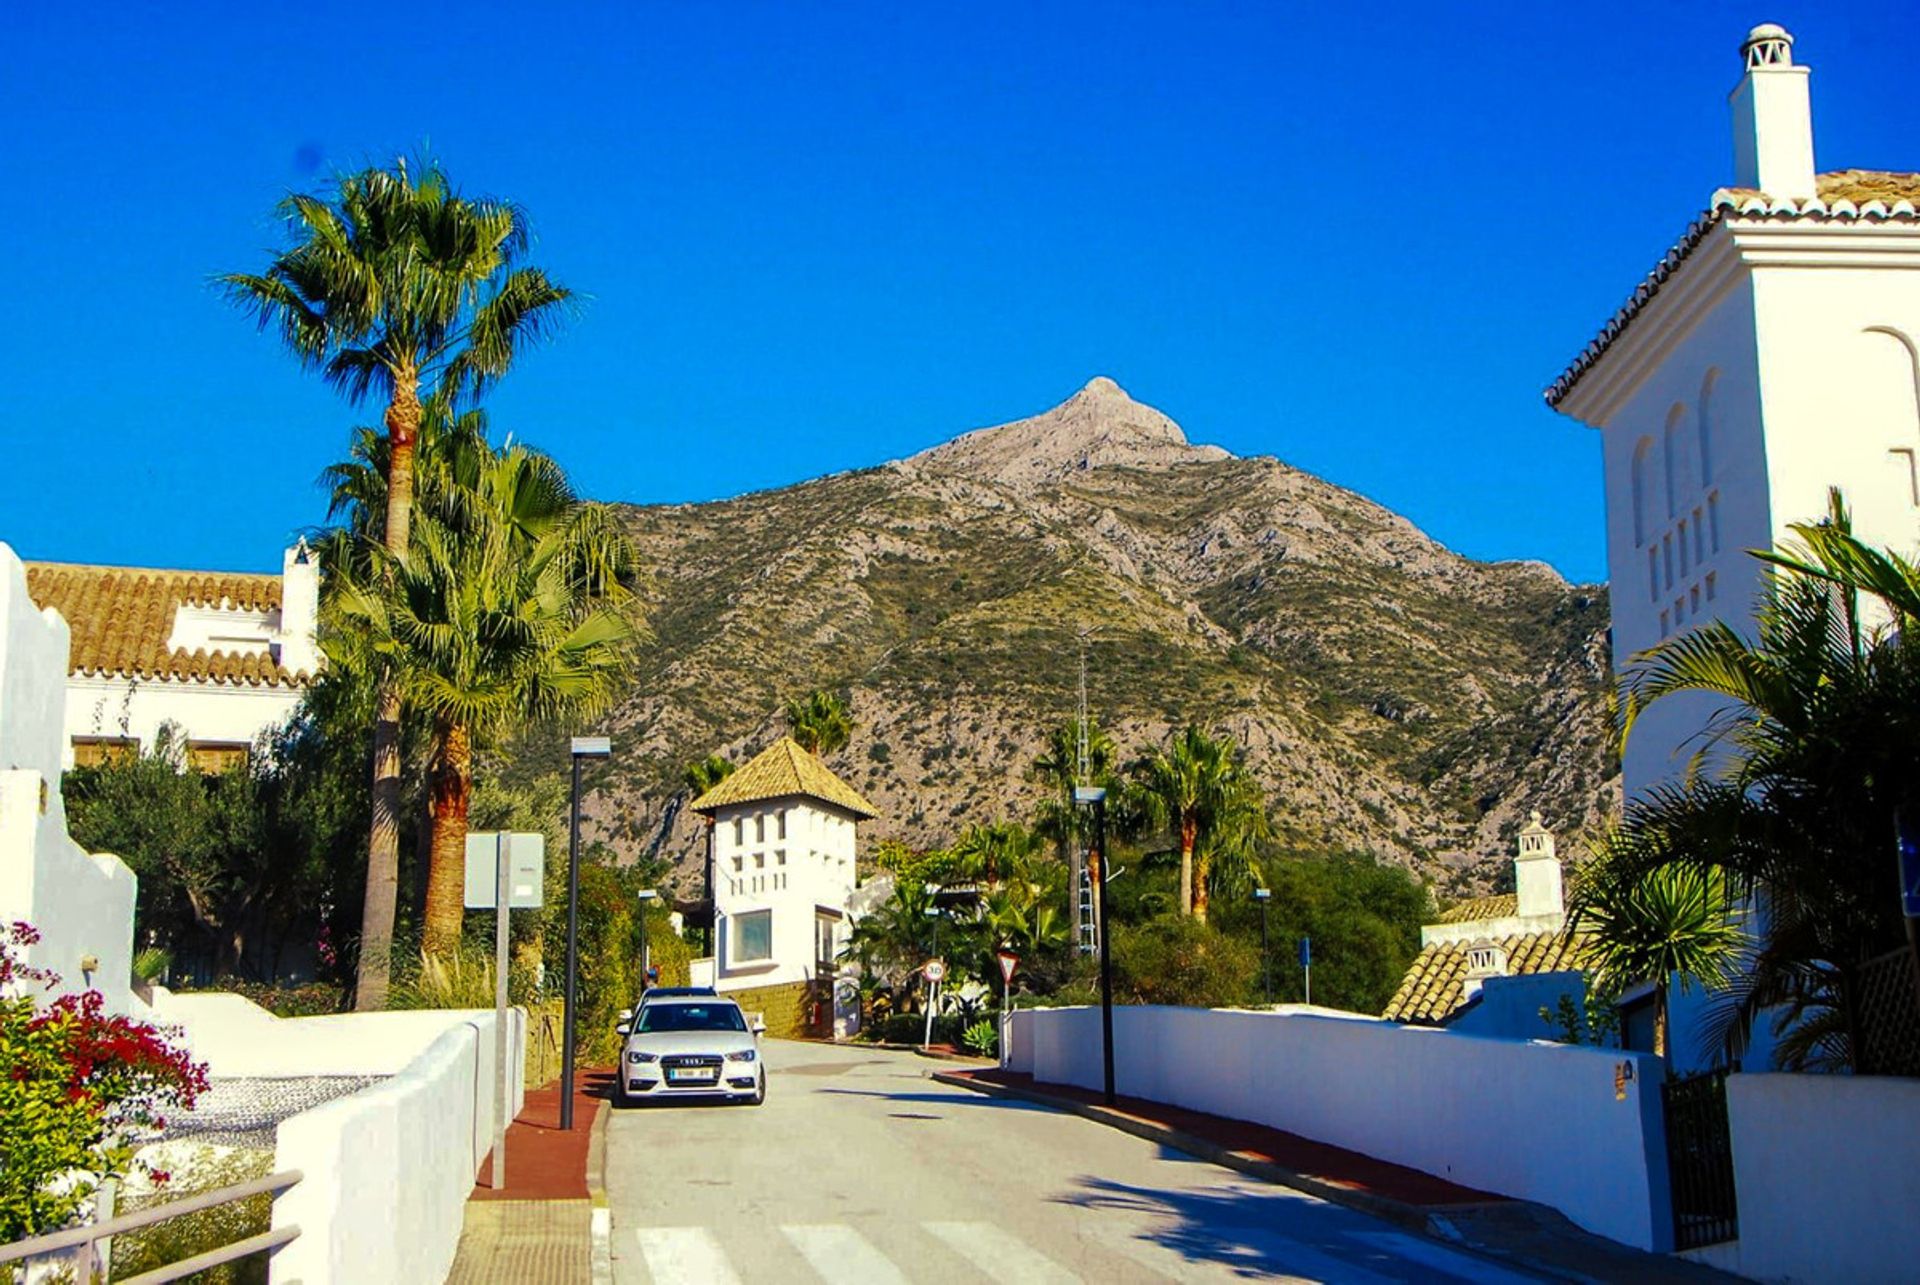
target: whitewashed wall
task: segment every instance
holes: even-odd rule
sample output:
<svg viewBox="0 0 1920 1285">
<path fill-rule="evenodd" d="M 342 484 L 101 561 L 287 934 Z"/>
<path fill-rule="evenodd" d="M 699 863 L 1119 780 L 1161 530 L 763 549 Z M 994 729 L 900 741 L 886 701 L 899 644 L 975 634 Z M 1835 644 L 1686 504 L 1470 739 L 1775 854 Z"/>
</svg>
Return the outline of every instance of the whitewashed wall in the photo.
<svg viewBox="0 0 1920 1285">
<path fill-rule="evenodd" d="M 795 798 L 745 805 L 719 813 L 714 831 L 716 903 L 722 927 L 718 964 L 721 990 L 809 981 L 815 972 L 815 922 L 818 906 L 845 911 L 855 887 L 856 822 L 837 809 Z M 733 956 L 732 918 L 761 909 L 772 910 L 772 959 L 741 962 Z M 787 837 L 779 838 L 779 817 L 786 815 Z M 741 841 L 734 842 L 734 821 L 740 821 Z"/>
<path fill-rule="evenodd" d="M 385 1017 L 433 1017 L 443 1029 L 395 1075 L 378 1085 L 290 1118 L 279 1125 L 275 1168 L 303 1170 L 305 1180 L 275 1202 L 274 1226 L 300 1225 L 301 1236 L 274 1256 L 270 1279 L 277 1285 L 381 1285 L 443 1280 L 451 1267 L 462 1228 L 465 1206 L 493 1137 L 494 1012 L 479 1010 L 426 1014 L 374 1014 L 284 1021 L 289 1031 L 311 1022 L 326 1023 L 329 1038 L 342 1043 L 359 1040 L 354 1024 Z M 524 1011 L 511 1010 L 509 1112 L 524 1106 Z M 394 1054 L 397 1027 L 390 1023 L 371 1027 L 369 1043 L 385 1050 L 368 1059 L 369 1068 Z"/>
<path fill-rule="evenodd" d="M 120 678 L 70 676 L 66 679 L 64 763 L 72 765 L 71 737 L 133 737 L 143 750 L 151 748 L 163 723 L 175 723 L 189 740 L 251 745 L 260 734 L 284 724 L 297 708 L 304 689 L 293 687 L 178 680 L 139 680 Z"/>
<path fill-rule="evenodd" d="M 1782 1074 L 1744 1074 L 1728 1077 L 1728 1105 L 1738 1202 L 1739 1240 L 1688 1255 L 1757 1280 L 1773 1282 L 1907 1282 L 1915 1279 L 1920 1253 L 1920 1095 L 1920 1081 L 1899 1078 Z"/>
<path fill-rule="evenodd" d="M 1114 1010 L 1117 1091 L 1234 1119 L 1254 1121 L 1430 1173 L 1464 1185 L 1553 1206 L 1590 1231 L 1642 1248 L 1666 1251 L 1672 1244 L 1659 1087 L 1665 1072 L 1653 1056 L 1544 1043 L 1476 1038 L 1444 1031 L 1308 1014 L 1127 1006 Z M 1017 1011 L 1010 1068 L 1047 1081 L 1099 1088 L 1102 1074 L 1098 1008 Z M 1632 1075 L 1616 1096 L 1616 1075 L 1625 1067 Z"/>
<path fill-rule="evenodd" d="M 24 569 L 10 547 L 0 542 L 0 921 L 28 920 L 42 933 L 42 943 L 27 952 L 28 961 L 61 974 L 63 991 L 98 988 L 111 1010 L 124 1013 L 132 1002 L 130 982 L 136 879 L 116 857 L 88 855 L 68 837 L 60 787 L 63 753 L 64 686 L 69 650 L 69 628 L 57 613 L 36 608 L 27 594 Z M 89 955 L 99 962 L 90 973 L 80 966 Z"/>
</svg>

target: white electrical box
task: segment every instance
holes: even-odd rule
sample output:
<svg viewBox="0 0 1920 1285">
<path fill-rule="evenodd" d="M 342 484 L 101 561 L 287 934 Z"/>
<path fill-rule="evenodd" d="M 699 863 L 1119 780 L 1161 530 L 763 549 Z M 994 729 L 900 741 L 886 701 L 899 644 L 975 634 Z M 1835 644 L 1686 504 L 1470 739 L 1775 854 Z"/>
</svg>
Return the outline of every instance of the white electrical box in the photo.
<svg viewBox="0 0 1920 1285">
<path fill-rule="evenodd" d="M 495 907 L 497 874 L 498 844 L 506 845 L 508 860 L 508 909 L 538 909 L 543 903 L 544 859 L 544 836 L 538 833 L 496 832 L 470 832 L 466 838 L 465 863 L 465 906 L 469 909 L 491 909 Z"/>
</svg>

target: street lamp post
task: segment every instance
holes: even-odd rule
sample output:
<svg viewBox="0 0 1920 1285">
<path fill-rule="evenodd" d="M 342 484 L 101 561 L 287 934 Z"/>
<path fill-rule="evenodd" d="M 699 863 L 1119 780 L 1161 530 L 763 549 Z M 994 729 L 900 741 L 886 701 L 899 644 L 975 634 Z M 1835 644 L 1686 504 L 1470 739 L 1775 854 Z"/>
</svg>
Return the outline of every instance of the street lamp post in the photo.
<svg viewBox="0 0 1920 1285">
<path fill-rule="evenodd" d="M 576 1001 L 578 962 L 578 913 L 582 760 L 610 758 L 610 740 L 606 737 L 574 737 L 571 741 L 571 792 L 566 961 L 563 1006 L 562 1092 L 560 1104 L 560 1126 L 563 1131 L 573 1130 L 573 1095 L 575 1075 Z"/>
<path fill-rule="evenodd" d="M 1270 889 L 1263 887 L 1254 889 L 1253 896 L 1259 903 L 1261 914 L 1261 922 L 1263 990 L 1266 1004 L 1272 1006 L 1271 981 L 1271 963 L 1269 949 L 1268 922 L 1268 909 L 1271 896 Z"/>
<path fill-rule="evenodd" d="M 636 894 L 639 905 L 639 933 L 642 994 L 648 989 L 650 977 L 650 954 L 647 933 L 647 913 L 651 903 L 659 899 L 659 891 L 652 889 L 643 889 Z"/>
<path fill-rule="evenodd" d="M 1110 926 L 1107 916 L 1105 885 L 1107 881 L 1105 854 L 1106 830 L 1106 789 L 1099 787 L 1075 786 L 1074 803 L 1091 805 L 1093 817 L 1093 841 L 1089 864 L 1094 884 L 1100 960 L 1103 1054 L 1103 1083 L 1105 1104 L 1111 1106 L 1116 1102 L 1110 959 Z"/>
</svg>

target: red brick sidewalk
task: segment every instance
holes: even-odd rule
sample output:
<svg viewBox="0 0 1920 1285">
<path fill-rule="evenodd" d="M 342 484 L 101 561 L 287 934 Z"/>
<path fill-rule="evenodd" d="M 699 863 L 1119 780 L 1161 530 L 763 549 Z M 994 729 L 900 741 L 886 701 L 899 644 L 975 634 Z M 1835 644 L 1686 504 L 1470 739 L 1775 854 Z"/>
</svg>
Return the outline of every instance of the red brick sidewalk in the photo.
<svg viewBox="0 0 1920 1285">
<path fill-rule="evenodd" d="M 559 1128 L 560 1096 L 559 1080 L 543 1088 L 528 1091 L 522 1111 L 508 1127 L 506 1149 L 506 1186 L 498 1191 L 492 1188 L 491 1150 L 481 1164 L 471 1200 L 536 1200 L 587 1199 L 587 1159 L 590 1137 L 598 1110 L 610 1092 L 612 1071 L 586 1068 L 577 1076 L 574 1099 L 574 1129 L 565 1132 Z"/>
<path fill-rule="evenodd" d="M 1258 1124 L 1206 1114 L 1120 1095 L 1111 1111 L 1117 1117 L 1193 1136 L 1245 1159 L 1276 1166 L 1323 1184 L 1406 1205 L 1436 1207 L 1504 1202 L 1506 1197 L 1461 1186 L 1427 1173 Z M 1034 1081 L 1031 1076 L 995 1068 L 951 1071 L 952 1076 L 1060 1098 L 1089 1106 L 1102 1106 L 1102 1094 L 1074 1086 Z"/>
</svg>

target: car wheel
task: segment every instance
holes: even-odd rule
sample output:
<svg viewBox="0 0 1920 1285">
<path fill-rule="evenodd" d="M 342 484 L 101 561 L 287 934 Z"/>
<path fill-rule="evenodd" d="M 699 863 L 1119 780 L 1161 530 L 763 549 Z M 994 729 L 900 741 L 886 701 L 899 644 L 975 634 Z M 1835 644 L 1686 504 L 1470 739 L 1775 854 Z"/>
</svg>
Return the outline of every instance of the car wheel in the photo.
<svg viewBox="0 0 1920 1285">
<path fill-rule="evenodd" d="M 757 1106 L 763 1104 L 766 1099 L 767 1087 L 767 1080 L 764 1070 L 760 1074 L 754 1096 L 749 1101 L 750 1105 Z"/>
</svg>

